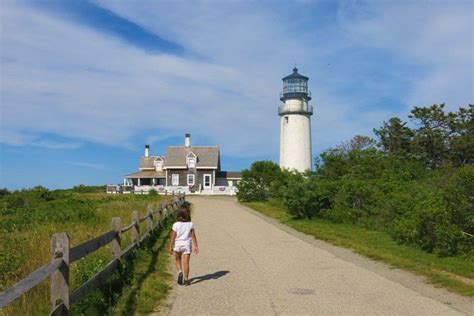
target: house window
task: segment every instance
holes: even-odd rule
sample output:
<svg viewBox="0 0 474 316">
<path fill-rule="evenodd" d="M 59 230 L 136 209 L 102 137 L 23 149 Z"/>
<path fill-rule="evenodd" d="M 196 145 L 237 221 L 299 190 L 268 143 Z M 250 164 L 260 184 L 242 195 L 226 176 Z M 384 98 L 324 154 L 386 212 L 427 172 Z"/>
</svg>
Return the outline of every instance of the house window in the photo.
<svg viewBox="0 0 474 316">
<path fill-rule="evenodd" d="M 203 177 L 203 185 L 204 189 L 208 189 L 211 188 L 211 183 L 212 175 L 210 174 L 204 174 Z"/>
<path fill-rule="evenodd" d="M 160 161 L 156 161 L 155 164 L 156 169 L 162 169 L 162 166 L 163 162 L 159 160 Z"/>
<path fill-rule="evenodd" d="M 188 174 L 187 177 L 187 184 L 191 186 L 195 184 L 195 175 L 193 174 Z"/>
<path fill-rule="evenodd" d="M 188 167 L 191 168 L 195 168 L 196 166 L 196 159 L 194 158 L 189 157 L 188 160 Z"/>
<path fill-rule="evenodd" d="M 172 174 L 172 185 L 174 186 L 178 186 L 179 184 L 179 174 Z"/>
</svg>

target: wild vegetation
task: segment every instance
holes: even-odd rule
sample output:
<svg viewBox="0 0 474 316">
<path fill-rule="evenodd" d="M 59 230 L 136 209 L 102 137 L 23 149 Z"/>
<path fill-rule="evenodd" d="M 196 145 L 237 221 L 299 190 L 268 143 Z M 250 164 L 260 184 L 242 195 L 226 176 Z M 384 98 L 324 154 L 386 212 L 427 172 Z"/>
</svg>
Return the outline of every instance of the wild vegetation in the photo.
<svg viewBox="0 0 474 316">
<path fill-rule="evenodd" d="M 29 189 L 11 192 L 5 189 L 0 191 L 1 210 L 0 215 L 0 291 L 12 285 L 51 259 L 50 248 L 51 235 L 60 232 L 67 232 L 72 246 L 93 238 L 111 229 L 111 217 L 121 217 L 124 224 L 132 222 L 131 213 L 136 210 L 140 212 L 140 216 L 144 216 L 149 203 L 155 205 L 164 198 L 157 195 L 106 195 L 103 187 L 77 186 L 69 190 L 49 190 L 40 186 Z M 141 293 L 149 288 L 150 279 L 158 289 L 153 297 L 157 299 L 168 289 L 167 283 L 169 276 L 165 271 L 156 268 L 166 266 L 167 256 L 161 253 L 161 247 L 168 239 L 163 229 L 134 255 L 140 258 L 140 264 L 131 258 L 125 261 L 122 269 L 105 285 L 75 305 L 72 310 L 72 314 L 101 314 L 124 311 L 130 312 L 151 311 L 155 302 L 145 304 L 136 304 L 144 298 Z M 49 298 L 49 282 L 45 281 L 1 311 L 6 314 L 48 314 L 50 309 Z M 104 267 L 112 258 L 110 249 L 105 247 L 73 264 L 71 268 L 70 287 L 73 290 Z M 128 233 L 122 240 L 122 247 L 126 247 L 131 241 Z M 145 229 L 146 223 L 144 222 L 141 228 Z"/>
<path fill-rule="evenodd" d="M 316 160 L 316 172 L 301 174 L 281 170 L 273 162 L 263 161 L 254 163 L 249 170 L 243 171 L 243 179 L 239 186 L 238 199 L 244 202 L 250 202 L 270 200 L 286 209 L 292 220 L 308 223 L 321 221 L 375 231 L 386 233 L 395 243 L 411 246 L 439 257 L 457 257 L 472 263 L 474 253 L 474 105 L 445 114 L 444 105 L 434 105 L 430 107 L 415 107 L 410 114 L 411 125 L 398 118 L 392 118 L 374 131 L 376 139 L 365 136 L 359 136 L 326 151 Z"/>
</svg>

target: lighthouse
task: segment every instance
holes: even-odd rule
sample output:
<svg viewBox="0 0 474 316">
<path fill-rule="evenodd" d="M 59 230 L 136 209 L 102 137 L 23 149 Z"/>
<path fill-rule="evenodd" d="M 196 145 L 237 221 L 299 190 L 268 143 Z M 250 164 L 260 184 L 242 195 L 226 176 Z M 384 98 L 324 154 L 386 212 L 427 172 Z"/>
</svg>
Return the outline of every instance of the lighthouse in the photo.
<svg viewBox="0 0 474 316">
<path fill-rule="evenodd" d="M 295 66 L 293 73 L 283 78 L 283 90 L 280 94 L 280 99 L 282 103 L 277 110 L 280 117 L 280 166 L 282 169 L 295 170 L 299 172 L 303 172 L 312 169 L 311 127 L 310 117 L 313 115 L 313 107 L 307 103 L 311 100 L 311 93 L 308 89 L 308 82 L 309 78 L 298 73 L 298 70 Z"/>
</svg>

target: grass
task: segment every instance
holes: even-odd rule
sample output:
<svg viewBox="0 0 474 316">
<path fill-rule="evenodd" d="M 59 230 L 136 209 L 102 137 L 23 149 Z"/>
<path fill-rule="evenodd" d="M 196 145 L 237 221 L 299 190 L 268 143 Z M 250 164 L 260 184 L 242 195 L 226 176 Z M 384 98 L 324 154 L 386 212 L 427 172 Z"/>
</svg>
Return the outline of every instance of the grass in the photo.
<svg viewBox="0 0 474 316">
<path fill-rule="evenodd" d="M 165 198 L 161 196 L 133 195 L 108 195 L 104 193 L 78 193 L 67 191 L 50 191 L 52 196 L 43 199 L 30 192 L 18 192 L 2 197 L 0 201 L 3 205 L 0 215 L 0 292 L 14 284 L 41 266 L 49 262 L 51 258 L 50 249 L 51 234 L 62 232 L 67 232 L 70 238 L 71 247 L 97 236 L 111 229 L 111 217 L 121 217 L 123 226 L 131 222 L 131 212 L 137 210 L 143 217 L 146 213 L 146 206 L 151 203 L 154 207 Z M 0 311 L 0 315 L 14 315 L 49 314 L 50 309 L 49 296 L 49 278 L 5 308 Z M 72 291 L 102 268 L 112 259 L 111 249 L 107 246 L 71 265 L 70 282 L 70 290 Z M 100 300 L 109 300 L 101 303 L 108 306 L 114 302 L 119 302 L 119 295 L 113 291 L 106 291 L 102 289 L 102 293 L 109 293 L 111 297 L 99 295 Z M 123 235 L 122 242 L 123 249 L 132 241 L 128 232 Z M 139 271 L 130 269 L 140 269 L 139 265 L 129 262 L 128 271 Z M 140 224 L 140 230 L 146 230 L 146 221 Z M 167 278 L 164 274 L 150 274 L 150 276 Z M 162 262 L 155 257 L 155 263 L 161 268 Z M 146 258 L 146 254 L 139 253 L 140 260 Z M 164 237 L 158 237 L 157 243 L 164 242 Z M 147 252 L 153 253 L 152 246 Z"/>
<path fill-rule="evenodd" d="M 171 289 L 172 275 L 168 270 L 170 257 L 167 252 L 167 247 L 169 240 L 169 230 L 171 221 L 168 221 L 168 225 L 155 236 L 149 239 L 142 249 L 136 253 L 136 258 L 134 258 L 135 266 L 132 276 L 132 280 L 131 285 L 124 290 L 113 309 L 112 314 L 131 315 L 143 315 L 151 313 L 157 305 L 165 299 L 167 292 Z"/>
<path fill-rule="evenodd" d="M 317 239 L 323 240 L 340 247 L 349 248 L 360 254 L 375 260 L 383 261 L 395 267 L 411 271 L 426 277 L 428 281 L 436 286 L 445 288 L 452 292 L 467 296 L 474 296 L 474 261 L 472 257 L 439 257 L 416 248 L 395 243 L 387 233 L 379 231 L 370 230 L 351 225 L 335 223 L 319 219 L 293 219 L 287 212 L 286 208 L 276 200 L 265 202 L 251 202 L 243 204 L 263 214 L 306 234 L 313 236 Z"/>
</svg>

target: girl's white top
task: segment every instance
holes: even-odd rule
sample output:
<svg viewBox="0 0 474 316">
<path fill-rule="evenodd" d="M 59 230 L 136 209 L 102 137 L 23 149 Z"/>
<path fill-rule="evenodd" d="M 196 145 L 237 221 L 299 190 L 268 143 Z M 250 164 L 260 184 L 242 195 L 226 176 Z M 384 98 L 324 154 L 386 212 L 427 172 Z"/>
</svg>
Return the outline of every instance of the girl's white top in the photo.
<svg viewBox="0 0 474 316">
<path fill-rule="evenodd" d="M 175 246 L 176 245 L 184 245 L 188 244 L 192 242 L 192 238 L 191 231 L 193 228 L 193 223 L 191 222 L 175 222 L 172 227 L 172 230 L 176 232 Z"/>
</svg>

